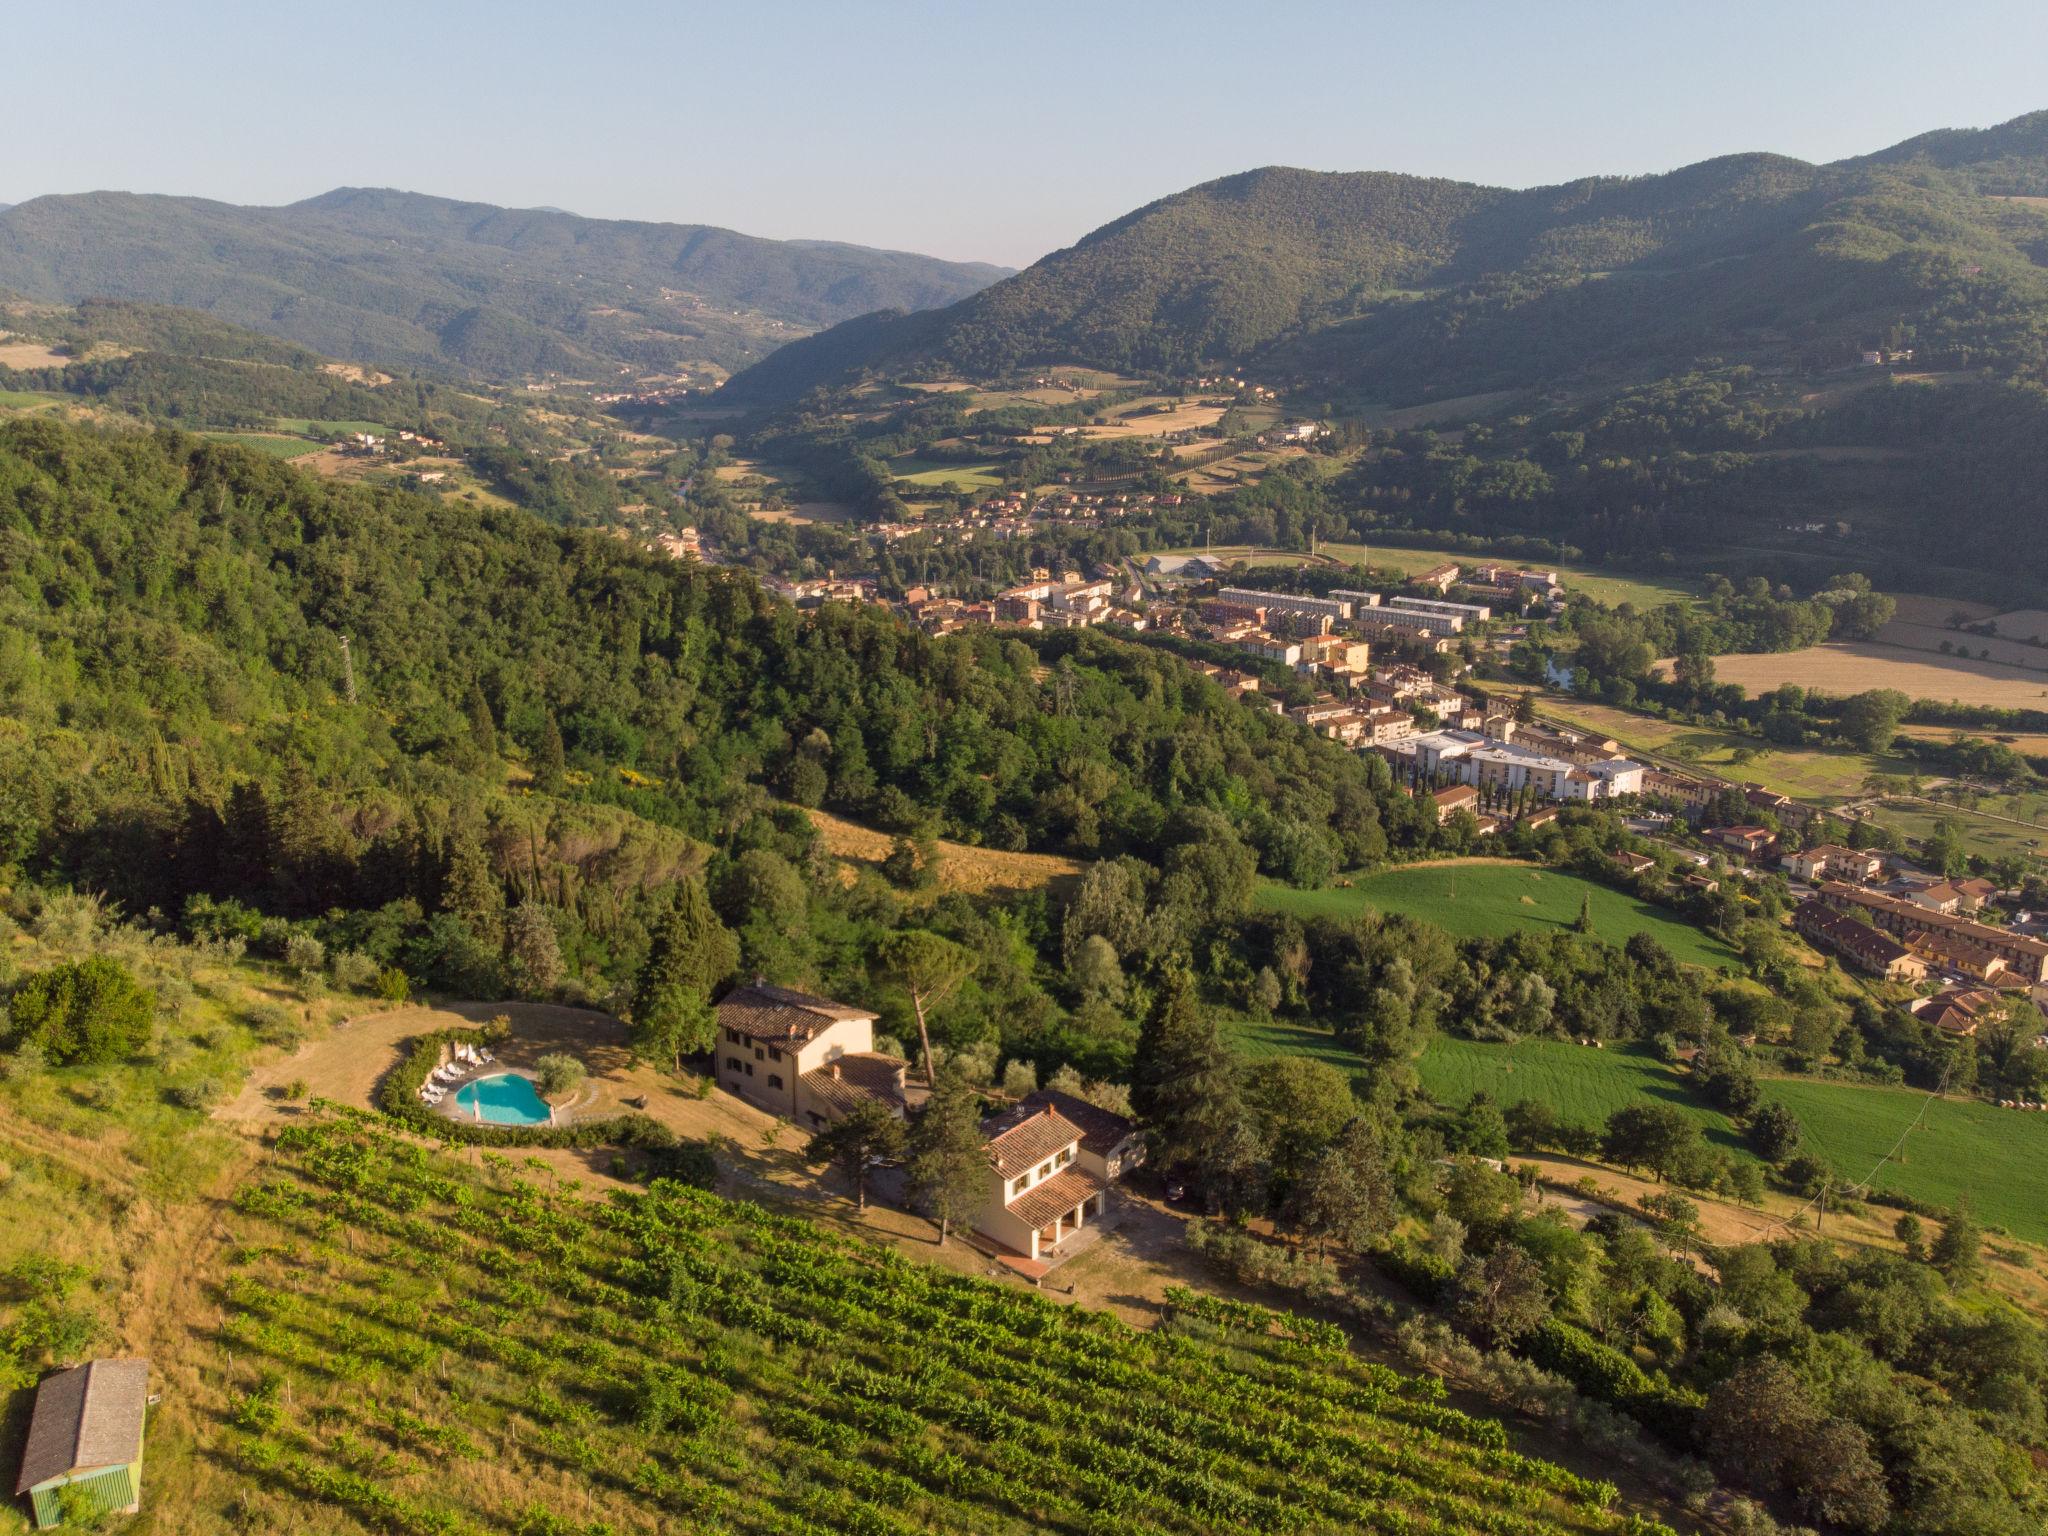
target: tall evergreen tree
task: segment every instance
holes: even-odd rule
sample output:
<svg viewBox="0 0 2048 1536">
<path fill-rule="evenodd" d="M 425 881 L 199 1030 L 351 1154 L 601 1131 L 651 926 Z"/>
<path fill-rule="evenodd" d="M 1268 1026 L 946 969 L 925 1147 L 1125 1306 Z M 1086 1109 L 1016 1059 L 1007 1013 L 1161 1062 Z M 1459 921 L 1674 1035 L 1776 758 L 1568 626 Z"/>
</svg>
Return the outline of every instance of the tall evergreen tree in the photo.
<svg viewBox="0 0 2048 1536">
<path fill-rule="evenodd" d="M 566 768 L 564 743 L 555 712 L 550 708 L 545 713 L 541 738 L 535 755 L 533 775 L 535 787 L 545 792 L 556 792 L 562 787 Z"/>
<path fill-rule="evenodd" d="M 496 724 L 486 698 L 479 683 L 472 681 L 466 705 L 472 741 L 479 755 L 487 764 L 495 761 L 498 755 Z"/>
<path fill-rule="evenodd" d="M 502 883 L 492 868 L 484 848 L 473 830 L 463 827 L 451 837 L 440 909 L 462 919 L 479 942 L 495 948 L 503 942 L 505 897 Z"/>
<path fill-rule="evenodd" d="M 677 883 L 671 902 L 655 926 L 649 953 L 637 976 L 632 1005 L 635 1049 L 645 1056 L 670 1058 L 679 1069 L 682 1056 L 709 1050 L 716 1036 L 710 998 L 738 966 L 739 943 L 716 915 L 700 878 L 692 874 Z"/>
<path fill-rule="evenodd" d="M 1239 1090 L 1235 1060 L 1224 1043 L 1213 1018 L 1201 1007 L 1191 978 L 1181 972 L 1173 977 L 1141 1030 L 1133 1071 L 1133 1104 L 1147 1124 L 1160 1166 L 1190 1170 L 1198 1176 L 1244 1174 L 1248 1119 Z"/>
<path fill-rule="evenodd" d="M 910 1123 L 907 1137 L 909 1188 L 939 1224 L 939 1245 L 944 1247 L 953 1223 L 967 1221 L 981 1205 L 988 1174 L 989 1156 L 979 1128 L 979 1096 L 962 1073 L 943 1068 L 924 1108 Z"/>
</svg>

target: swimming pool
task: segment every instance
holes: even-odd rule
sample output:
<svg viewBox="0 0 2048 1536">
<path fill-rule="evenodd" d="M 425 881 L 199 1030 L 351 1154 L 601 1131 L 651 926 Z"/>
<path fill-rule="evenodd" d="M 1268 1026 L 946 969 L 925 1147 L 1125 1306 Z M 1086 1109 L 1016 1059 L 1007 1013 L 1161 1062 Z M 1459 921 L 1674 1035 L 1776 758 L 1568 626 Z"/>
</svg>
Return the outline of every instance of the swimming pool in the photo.
<svg viewBox="0 0 2048 1536">
<path fill-rule="evenodd" d="M 547 1124 L 551 1119 L 550 1109 L 528 1077 L 514 1073 L 501 1073 L 476 1080 L 461 1087 L 455 1095 L 456 1109 L 463 1117 L 497 1124 L 526 1125 Z"/>
</svg>

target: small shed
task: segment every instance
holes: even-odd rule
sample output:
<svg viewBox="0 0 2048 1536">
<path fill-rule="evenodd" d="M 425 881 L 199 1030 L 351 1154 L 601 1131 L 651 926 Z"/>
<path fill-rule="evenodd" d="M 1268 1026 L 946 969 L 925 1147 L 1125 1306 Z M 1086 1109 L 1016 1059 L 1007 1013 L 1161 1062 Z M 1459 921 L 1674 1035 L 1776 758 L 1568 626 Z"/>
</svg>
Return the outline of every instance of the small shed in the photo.
<svg viewBox="0 0 2048 1536">
<path fill-rule="evenodd" d="M 38 1388 L 15 1494 L 29 1496 L 38 1530 L 60 1524 L 66 1514 L 83 1517 L 139 1511 L 149 1363 L 140 1357 L 92 1361 L 47 1377 Z"/>
</svg>

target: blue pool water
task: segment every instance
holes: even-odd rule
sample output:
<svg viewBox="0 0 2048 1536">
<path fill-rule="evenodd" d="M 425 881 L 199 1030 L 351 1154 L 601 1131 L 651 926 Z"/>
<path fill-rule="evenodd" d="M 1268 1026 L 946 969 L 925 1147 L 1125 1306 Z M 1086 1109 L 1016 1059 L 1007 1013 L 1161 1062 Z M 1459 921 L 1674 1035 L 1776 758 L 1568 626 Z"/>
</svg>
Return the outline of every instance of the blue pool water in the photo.
<svg viewBox="0 0 2048 1536">
<path fill-rule="evenodd" d="M 546 1124 L 550 1119 L 550 1110 L 530 1079 L 519 1074 L 503 1073 L 479 1079 L 461 1087 L 454 1096 L 457 1109 L 465 1117 L 498 1124 L 521 1125 Z"/>
</svg>

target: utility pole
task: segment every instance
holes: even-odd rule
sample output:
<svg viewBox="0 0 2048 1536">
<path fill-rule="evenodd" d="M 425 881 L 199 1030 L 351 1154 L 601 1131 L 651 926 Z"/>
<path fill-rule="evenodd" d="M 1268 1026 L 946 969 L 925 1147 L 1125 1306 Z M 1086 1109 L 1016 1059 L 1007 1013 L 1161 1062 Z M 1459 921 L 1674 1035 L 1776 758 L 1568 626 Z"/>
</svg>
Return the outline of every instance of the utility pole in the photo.
<svg viewBox="0 0 2048 1536">
<path fill-rule="evenodd" d="M 358 702 L 349 636 L 343 634 L 340 638 L 340 645 L 344 669 L 344 684 L 346 700 L 352 706 Z"/>
</svg>

